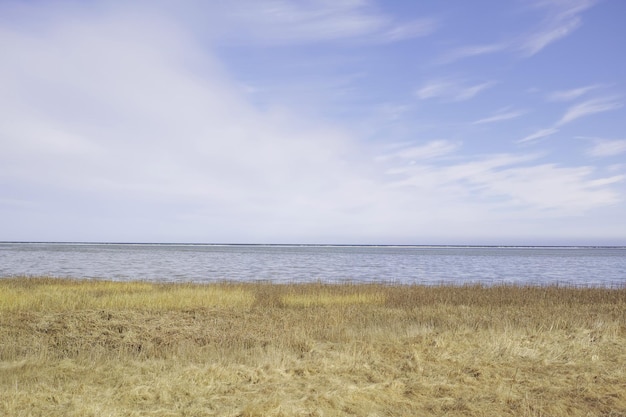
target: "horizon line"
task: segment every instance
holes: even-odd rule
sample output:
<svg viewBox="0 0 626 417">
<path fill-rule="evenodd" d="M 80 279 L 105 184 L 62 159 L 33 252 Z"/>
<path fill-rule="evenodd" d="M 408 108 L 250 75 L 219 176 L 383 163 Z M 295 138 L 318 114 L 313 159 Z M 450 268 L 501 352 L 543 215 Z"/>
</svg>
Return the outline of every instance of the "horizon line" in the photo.
<svg viewBox="0 0 626 417">
<path fill-rule="evenodd" d="M 0 241 L 0 244 L 40 244 L 93 245 L 129 245 L 182 246 L 276 246 L 299 247 L 425 247 L 473 248 L 571 248 L 626 248 L 626 245 L 586 244 L 552 244 L 548 245 L 518 244 L 386 244 L 364 243 L 233 243 L 215 242 L 211 243 L 207 242 L 133 242 L 111 241 Z"/>
</svg>

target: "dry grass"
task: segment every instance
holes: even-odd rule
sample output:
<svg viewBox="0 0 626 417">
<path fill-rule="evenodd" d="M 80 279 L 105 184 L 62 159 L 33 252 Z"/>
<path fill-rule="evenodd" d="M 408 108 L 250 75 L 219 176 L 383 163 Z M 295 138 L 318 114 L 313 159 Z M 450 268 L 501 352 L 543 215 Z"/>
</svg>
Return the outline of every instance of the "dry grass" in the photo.
<svg viewBox="0 0 626 417">
<path fill-rule="evenodd" d="M 53 278 L 23 279 L 3 279 L 0 296 L 0 311 L 70 311 L 90 309 L 118 309 L 165 310 L 188 309 L 210 307 L 249 307 L 254 300 L 253 294 L 234 284 L 203 286 L 185 284 L 175 285 L 158 285 L 146 282 L 131 282 L 62 280 Z"/>
<path fill-rule="evenodd" d="M 25 278 L 0 279 L 0 416 L 347 416 L 626 416 L 626 289 L 586 289 L 545 287 L 445 287 L 300 284 L 288 285 L 223 283 L 211 285 L 132 283 Z"/>
</svg>

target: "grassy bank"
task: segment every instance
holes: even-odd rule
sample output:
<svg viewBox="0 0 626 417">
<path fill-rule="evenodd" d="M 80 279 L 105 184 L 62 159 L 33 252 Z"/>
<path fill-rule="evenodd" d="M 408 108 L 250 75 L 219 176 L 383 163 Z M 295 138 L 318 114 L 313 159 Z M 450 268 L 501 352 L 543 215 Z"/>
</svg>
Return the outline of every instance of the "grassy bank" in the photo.
<svg viewBox="0 0 626 417">
<path fill-rule="evenodd" d="M 546 287 L 445 287 L 299 284 L 289 285 L 220 283 L 211 285 L 131 283 L 25 278 L 0 279 L 0 416 L 409 416 L 626 416 L 626 289 L 586 289 Z"/>
</svg>

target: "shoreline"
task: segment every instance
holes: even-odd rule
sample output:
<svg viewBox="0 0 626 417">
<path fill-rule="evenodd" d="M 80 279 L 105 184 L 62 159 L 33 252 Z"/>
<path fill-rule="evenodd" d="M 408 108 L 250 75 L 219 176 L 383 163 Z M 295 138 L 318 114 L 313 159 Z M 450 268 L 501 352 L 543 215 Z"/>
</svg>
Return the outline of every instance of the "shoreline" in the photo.
<svg viewBox="0 0 626 417">
<path fill-rule="evenodd" d="M 89 241 L 0 241 L 0 245 L 50 245 L 81 246 L 170 246 L 175 247 L 179 246 L 220 247 L 265 247 L 322 248 L 388 248 L 443 249 L 447 248 L 454 249 L 491 249 L 607 249 L 626 249 L 626 245 L 598 244 L 559 245 L 553 244 L 538 245 L 506 244 L 390 244 L 358 244 L 310 243 L 297 244 L 295 243 L 211 243 L 189 242 L 111 242 Z"/>
<path fill-rule="evenodd" d="M 529 289 L 561 289 L 600 290 L 617 291 L 626 290 L 626 280 L 619 283 L 600 284 L 592 282 L 588 283 L 574 283 L 567 281 L 550 281 L 546 282 L 536 281 L 483 281 L 479 280 L 465 281 L 452 281 L 448 282 L 444 280 L 435 281 L 405 282 L 398 280 L 360 280 L 356 279 L 312 280 L 290 281 L 282 279 L 278 280 L 268 279 L 249 280 L 243 279 L 228 279 L 186 280 L 179 278 L 173 279 L 161 278 L 116 278 L 95 276 L 91 277 L 79 277 L 64 275 L 21 274 L 0 275 L 0 281 L 23 280 L 42 283 L 63 283 L 88 284 L 92 282 L 126 284 L 130 285 L 140 283 L 158 286 L 197 286 L 201 287 L 226 285 L 247 287 L 252 288 L 256 286 L 301 287 L 323 286 L 336 287 L 370 287 L 377 286 L 385 288 L 430 288 L 434 289 L 475 288 L 487 289 L 492 288 Z"/>
</svg>

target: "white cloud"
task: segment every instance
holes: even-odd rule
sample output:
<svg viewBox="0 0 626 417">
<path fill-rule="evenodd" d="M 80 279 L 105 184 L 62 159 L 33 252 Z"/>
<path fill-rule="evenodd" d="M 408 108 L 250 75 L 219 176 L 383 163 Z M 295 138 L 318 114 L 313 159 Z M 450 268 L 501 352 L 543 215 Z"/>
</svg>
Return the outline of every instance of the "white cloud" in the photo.
<svg viewBox="0 0 626 417">
<path fill-rule="evenodd" d="M 510 47 L 510 45 L 506 43 L 492 43 L 494 44 L 474 45 L 464 46 L 452 50 L 444 54 L 437 62 L 441 64 L 448 64 L 463 59 L 478 56 L 490 54 L 503 51 Z"/>
<path fill-rule="evenodd" d="M 440 99 L 444 101 L 465 101 L 471 99 L 481 92 L 492 87 L 496 84 L 494 81 L 490 81 L 473 85 L 467 85 L 458 80 L 452 79 L 436 79 L 430 81 L 420 88 L 416 93 L 417 97 L 422 100 L 429 99 Z"/>
<path fill-rule="evenodd" d="M 559 129 L 553 128 L 545 128 L 547 129 L 542 129 L 523 138 L 517 141 L 520 143 L 532 141 L 553 135 L 559 131 Z"/>
<path fill-rule="evenodd" d="M 449 154 L 458 149 L 460 145 L 446 140 L 435 140 L 425 144 L 416 146 L 404 146 L 400 149 L 390 154 L 386 154 L 376 159 L 381 160 L 387 160 L 396 158 L 413 161 L 418 160 L 430 159 Z"/>
<path fill-rule="evenodd" d="M 411 107 L 405 104 L 393 103 L 382 103 L 376 110 L 378 117 L 385 122 L 396 121 L 402 118 L 411 108 Z"/>
<path fill-rule="evenodd" d="M 558 24 L 552 25 L 529 36 L 522 43 L 521 48 L 526 56 L 531 56 L 539 52 L 550 44 L 558 40 L 567 36 L 579 27 L 581 23 L 579 18 L 575 18 L 564 22 L 558 22 Z"/>
<path fill-rule="evenodd" d="M 540 24 L 531 31 L 512 39 L 489 43 L 463 46 L 446 52 L 436 62 L 440 64 L 448 64 L 463 59 L 506 51 L 519 51 L 526 57 L 533 56 L 551 44 L 568 36 L 578 29 L 582 24 L 581 14 L 596 4 L 599 0 L 539 0 L 531 3 L 530 8 L 541 11 L 544 16 Z"/>
<path fill-rule="evenodd" d="M 587 154 L 594 157 L 606 157 L 615 156 L 626 152 L 626 140 L 593 139 L 594 146 L 587 150 Z"/>
<path fill-rule="evenodd" d="M 555 210 L 560 216 L 564 213 L 582 213 L 594 207 L 598 207 L 616 203 L 621 200 L 617 193 L 607 189 L 602 186 L 625 180 L 623 176 L 616 176 L 609 178 L 604 178 L 600 181 L 592 178 L 593 169 L 585 167 L 570 168 L 560 167 L 553 164 L 547 164 L 527 167 L 512 168 L 490 173 L 486 187 L 486 193 L 511 196 L 510 203 L 514 204 L 520 208 L 526 206 L 535 210 Z"/>
<path fill-rule="evenodd" d="M 591 85 L 574 89 L 551 92 L 546 98 L 550 101 L 571 101 L 580 97 L 600 87 L 600 85 Z"/>
<path fill-rule="evenodd" d="M 606 97 L 602 98 L 599 98 L 588 100 L 570 107 L 562 117 L 556 124 L 557 127 L 562 126 L 582 117 L 603 112 L 614 110 L 622 107 L 622 103 L 618 101 L 618 99 L 614 97 Z"/>
<path fill-rule="evenodd" d="M 248 44 L 296 44 L 354 39 L 376 42 L 393 42 L 427 35 L 435 31 L 438 25 L 436 20 L 431 18 L 414 19 L 408 22 L 401 22 L 377 10 L 367 1 L 353 1 L 349 0 L 339 1 L 315 0 L 305 2 L 292 0 L 243 0 L 236 2 L 225 2 L 219 5 L 211 5 L 206 16 L 210 21 L 209 30 L 213 31 L 215 36 L 223 41 Z"/>
<path fill-rule="evenodd" d="M 598 0 L 543 0 L 535 2 L 534 6 L 545 11 L 547 15 L 540 27 L 529 34 L 521 38 L 519 42 L 519 49 L 527 56 L 531 56 L 536 54 L 549 45 L 568 36 L 581 26 L 582 20 L 580 16 L 583 12 L 596 4 Z"/>
<path fill-rule="evenodd" d="M 46 195 L 95 195 L 113 205 L 164 206 L 146 214 L 148 219 L 175 202 L 184 211 L 220 214 L 211 222 L 222 221 L 237 229 L 252 227 L 255 214 L 269 222 L 272 217 L 299 214 L 298 207 L 324 211 L 324 201 L 333 201 L 337 214 L 369 194 L 353 195 L 361 186 L 357 165 L 345 166 L 342 155 L 352 153 L 353 140 L 339 129 L 302 120 L 296 115 L 272 111 L 259 112 L 237 95 L 238 85 L 226 78 L 217 64 L 209 59 L 201 65 L 202 77 L 186 68 L 185 59 L 196 59 L 193 48 L 183 48 L 192 55 L 173 58 L 181 49 L 165 47 L 179 35 L 170 31 L 153 32 L 135 22 L 128 26 L 118 20 L 103 19 L 98 22 L 59 24 L 39 39 L 18 33 L 0 33 L 0 43 L 7 65 L 3 65 L 2 83 L 15 92 L 0 97 L 0 107 L 13 123 L 0 125 L 0 139 L 2 146 L 0 178 L 26 188 L 46 189 Z M 227 213 L 233 213 L 230 219 L 219 219 Z M 163 44 L 157 40 L 161 37 L 168 39 Z"/>
<path fill-rule="evenodd" d="M 451 164 L 442 166 L 420 164 L 391 170 L 390 174 L 405 177 L 395 182 L 396 187 L 413 187 L 423 196 L 437 190 L 466 204 L 479 201 L 495 210 L 510 210 L 529 215 L 553 215 L 557 216 L 579 214 L 591 209 L 617 203 L 620 199 L 620 195 L 606 186 L 623 181 L 625 176 L 620 175 L 604 178 L 596 178 L 592 175 L 594 171 L 591 167 L 560 167 L 554 164 L 528 164 L 538 157 L 531 155 L 516 155 L 503 154 L 489 156 L 469 162 Z"/>
<path fill-rule="evenodd" d="M 0 183 L 6 184 L 0 204 L 0 229 L 15 238 L 59 240 L 225 241 L 238 242 L 390 242 L 459 236 L 471 239 L 490 229 L 494 236 L 514 235 L 520 226 L 510 219 L 542 218 L 544 209 L 563 216 L 613 204 L 620 197 L 611 186 L 622 178 L 617 174 L 604 178 L 587 167 L 564 167 L 537 163 L 535 155 L 461 155 L 459 142 L 444 140 L 406 143 L 390 151 L 375 153 L 371 143 L 349 131 L 350 123 L 340 119 L 330 122 L 270 100 L 263 110 L 252 104 L 240 81 L 233 78 L 221 63 L 212 43 L 200 40 L 160 13 L 128 15 L 111 10 L 105 15 L 62 13 L 51 18 L 43 5 L 39 19 L 46 22 L 33 31 L 26 25 L 0 29 L 0 49 L 3 55 L 0 71 L 0 149 Z M 469 100 L 495 83 L 470 84 L 451 79 L 426 84 L 417 97 L 454 101 Z M 287 14 L 278 20 L 314 23 L 298 32 L 285 22 L 298 43 L 322 38 L 311 29 L 326 19 Z M 384 35 L 394 25 L 360 21 L 340 36 Z M 361 3 L 327 3 L 327 9 L 356 10 Z M 280 42 L 278 31 L 267 35 L 263 42 Z M 389 109 L 392 116 L 408 111 L 402 106 Z M 296 3 L 276 2 L 280 15 L 283 5 Z M 513 117 L 505 111 L 492 117 Z"/>
<path fill-rule="evenodd" d="M 394 42 L 428 35 L 434 32 L 438 26 L 438 22 L 434 19 L 431 18 L 427 19 L 420 19 L 404 24 L 398 24 L 389 28 L 379 36 L 380 41 L 385 42 Z"/>
<path fill-rule="evenodd" d="M 581 103 L 571 106 L 559 120 L 555 123 L 553 127 L 542 129 L 523 138 L 516 142 L 520 143 L 532 141 L 553 135 L 559 131 L 559 128 L 580 118 L 594 114 L 600 113 L 617 109 L 622 107 L 622 103 L 615 97 L 607 97 L 603 98 L 591 99 Z"/>
<path fill-rule="evenodd" d="M 518 110 L 508 111 L 508 109 L 504 109 L 497 112 L 493 115 L 473 122 L 473 124 L 485 124 L 498 122 L 517 118 L 525 114 L 525 111 Z"/>
</svg>

